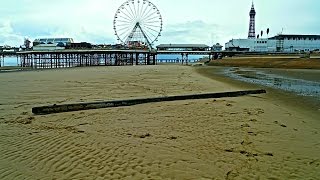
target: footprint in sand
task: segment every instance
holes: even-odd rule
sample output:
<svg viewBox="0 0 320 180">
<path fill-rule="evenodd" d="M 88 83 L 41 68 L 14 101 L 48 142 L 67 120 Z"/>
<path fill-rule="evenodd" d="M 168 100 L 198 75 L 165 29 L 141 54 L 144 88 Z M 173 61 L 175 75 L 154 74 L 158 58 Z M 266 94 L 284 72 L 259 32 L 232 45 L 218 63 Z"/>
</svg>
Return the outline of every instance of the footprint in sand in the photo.
<svg viewBox="0 0 320 180">
<path fill-rule="evenodd" d="M 244 128 L 250 128 L 250 125 L 246 123 L 247 124 L 242 124 L 241 127 Z"/>
<path fill-rule="evenodd" d="M 248 134 L 252 136 L 257 136 L 257 133 L 255 133 L 251 131 L 249 131 Z"/>
<path fill-rule="evenodd" d="M 273 157 L 274 156 L 273 153 L 264 153 L 264 155 Z"/>
<path fill-rule="evenodd" d="M 314 160 L 310 162 L 309 161 L 309 165 L 315 166 L 318 167 L 320 166 L 320 160 L 318 159 L 316 159 Z"/>
<path fill-rule="evenodd" d="M 7 124 L 20 124 L 27 125 L 32 124 L 32 123 L 35 118 L 30 116 L 30 117 L 25 118 L 23 117 L 18 117 L 14 120 L 5 121 L 4 123 Z"/>
<path fill-rule="evenodd" d="M 246 142 L 244 139 L 241 143 L 241 145 L 246 146 L 253 144 L 253 142 Z"/>
<path fill-rule="evenodd" d="M 284 128 L 288 127 L 284 124 L 279 123 L 278 121 L 274 121 L 275 124 L 279 125 Z"/>
<path fill-rule="evenodd" d="M 244 109 L 244 112 L 248 114 L 249 115 L 260 115 L 265 113 L 266 112 L 262 109 L 258 108 L 254 109 Z"/>
<path fill-rule="evenodd" d="M 151 137 L 151 134 L 149 133 L 145 133 L 147 134 L 137 135 L 133 135 L 134 136 L 132 137 L 144 139 L 145 138 Z M 126 134 L 130 137 L 132 136 L 132 134 L 130 133 Z"/>
<path fill-rule="evenodd" d="M 227 102 L 226 106 L 230 107 L 234 106 L 232 104 L 228 103 Z"/>
<path fill-rule="evenodd" d="M 255 119 L 250 119 L 250 122 L 257 122 L 259 120 Z"/>
<path fill-rule="evenodd" d="M 21 115 L 28 115 L 28 112 L 22 112 Z"/>
<path fill-rule="evenodd" d="M 171 140 L 175 140 L 179 138 L 178 137 L 172 136 L 167 139 Z"/>
<path fill-rule="evenodd" d="M 239 176 L 239 173 L 237 172 L 233 172 L 233 170 L 229 171 L 226 175 L 226 180 L 233 179 Z"/>
</svg>

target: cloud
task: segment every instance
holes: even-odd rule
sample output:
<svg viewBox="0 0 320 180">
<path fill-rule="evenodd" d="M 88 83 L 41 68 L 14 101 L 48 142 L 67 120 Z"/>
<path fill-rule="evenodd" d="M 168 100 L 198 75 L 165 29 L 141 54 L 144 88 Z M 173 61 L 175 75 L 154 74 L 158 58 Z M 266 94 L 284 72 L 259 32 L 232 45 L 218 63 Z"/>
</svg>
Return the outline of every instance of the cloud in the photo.
<svg viewBox="0 0 320 180">
<path fill-rule="evenodd" d="M 81 42 L 85 41 L 95 43 L 116 43 L 112 26 L 113 18 L 113 12 L 108 9 L 116 9 L 112 6 L 118 6 L 117 3 L 110 4 L 110 0 L 95 0 L 91 1 L 85 0 L 58 0 L 54 1 L 34 0 L 14 0 L 3 3 L 0 7 L 0 44 L 7 44 L 13 46 L 18 46 L 23 43 L 24 37 L 28 37 L 32 40 L 37 38 L 54 37 L 71 37 L 77 42 Z"/>
<path fill-rule="evenodd" d="M 161 38 L 160 36 L 159 42 L 168 43 L 173 43 L 177 42 L 182 43 L 204 43 L 211 44 L 211 43 L 216 37 L 221 35 L 220 28 L 220 26 L 216 24 L 212 23 L 208 23 L 201 20 L 196 20 L 194 21 L 190 21 L 173 24 L 170 24 L 165 27 Z"/>
<path fill-rule="evenodd" d="M 21 42 L 22 45 L 23 43 L 24 37 L 18 34 L 15 34 L 10 21 L 2 21 L 4 22 L 0 22 L 0 44 L 4 45 L 8 45 L 17 44 L 17 42 Z"/>
<path fill-rule="evenodd" d="M 116 43 L 116 37 L 114 34 L 112 25 L 115 12 L 125 0 L 56 0 L 52 1 L 48 0 L 12 0 L 2 2 L 0 8 L 0 45 L 6 44 L 14 46 L 18 46 L 23 43 L 23 38 L 28 36 L 31 40 L 41 37 L 53 37 L 57 36 L 72 37 L 76 41 L 86 41 L 94 43 Z M 162 35 L 159 39 L 158 43 L 200 43 L 209 44 L 218 42 L 223 44 L 233 38 L 246 38 L 248 29 L 249 19 L 248 12 L 249 12 L 252 0 L 227 0 L 223 1 L 201 0 L 177 0 L 173 1 L 169 0 L 149 0 L 157 6 L 161 13 L 164 25 Z M 319 9 L 320 1 L 316 0 L 295 1 L 289 0 L 254 0 L 257 13 L 256 20 L 257 22 L 256 27 L 257 31 L 264 30 L 267 28 L 271 29 L 270 36 L 279 33 L 284 27 L 284 33 L 303 34 L 319 34 L 320 23 L 319 18 Z"/>
<path fill-rule="evenodd" d="M 15 22 L 7 21 L 0 22 L 0 44 L 7 44 L 13 46 L 20 46 L 23 42 L 23 38 L 27 37 L 33 40 L 37 38 L 62 37 L 68 37 L 73 38 L 76 42 L 80 42 L 103 43 L 115 43 L 113 29 L 109 30 L 101 24 L 97 23 L 97 25 L 93 26 L 89 23 L 79 23 L 75 21 L 70 21 L 70 23 L 63 22 L 31 20 L 27 22 L 23 20 L 16 20 Z"/>
</svg>

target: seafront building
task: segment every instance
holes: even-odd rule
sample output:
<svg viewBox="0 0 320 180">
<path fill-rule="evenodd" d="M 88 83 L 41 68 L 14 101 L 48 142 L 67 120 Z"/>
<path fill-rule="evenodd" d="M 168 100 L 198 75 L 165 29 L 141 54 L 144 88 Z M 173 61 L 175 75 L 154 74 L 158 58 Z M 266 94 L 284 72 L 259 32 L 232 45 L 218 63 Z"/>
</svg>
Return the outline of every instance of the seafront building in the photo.
<svg viewBox="0 0 320 180">
<path fill-rule="evenodd" d="M 246 39 L 233 39 L 225 44 L 225 51 L 237 51 L 260 52 L 283 52 L 287 53 L 294 52 L 302 52 L 319 51 L 320 47 L 320 35 L 309 35 L 287 34 L 280 34 L 273 37 L 267 38 L 263 38 L 259 35 L 255 36 L 255 18 L 256 12 L 253 3 L 251 9 L 249 13 L 250 18 L 248 38 Z"/>
<path fill-rule="evenodd" d="M 319 51 L 320 47 L 320 35 L 289 35 L 281 34 L 270 38 L 252 39 L 233 39 L 229 41 L 229 42 L 225 44 L 225 49 L 228 51 L 239 51 L 260 52 L 284 52 L 288 53 L 293 52 L 302 52 Z"/>
</svg>

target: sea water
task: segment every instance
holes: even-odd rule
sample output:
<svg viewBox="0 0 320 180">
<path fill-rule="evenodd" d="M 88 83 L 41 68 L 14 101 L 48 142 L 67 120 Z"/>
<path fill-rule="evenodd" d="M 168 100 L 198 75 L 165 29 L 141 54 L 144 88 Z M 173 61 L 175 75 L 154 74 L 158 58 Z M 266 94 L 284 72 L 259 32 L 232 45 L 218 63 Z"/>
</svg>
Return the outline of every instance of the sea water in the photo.
<svg viewBox="0 0 320 180">
<path fill-rule="evenodd" d="M 19 58 L 17 61 L 17 57 L 13 56 L 11 57 L 7 56 L 3 57 L 5 58 L 1 57 L 0 56 L 1 66 L 18 66 L 19 62 Z"/>
<path fill-rule="evenodd" d="M 159 55 L 157 56 L 158 62 L 165 62 L 165 60 L 173 60 L 170 62 L 182 62 L 182 55 Z M 188 62 L 193 63 L 199 61 L 199 59 L 205 57 L 202 55 L 188 55 Z M 186 58 L 185 55 L 184 58 Z"/>
</svg>

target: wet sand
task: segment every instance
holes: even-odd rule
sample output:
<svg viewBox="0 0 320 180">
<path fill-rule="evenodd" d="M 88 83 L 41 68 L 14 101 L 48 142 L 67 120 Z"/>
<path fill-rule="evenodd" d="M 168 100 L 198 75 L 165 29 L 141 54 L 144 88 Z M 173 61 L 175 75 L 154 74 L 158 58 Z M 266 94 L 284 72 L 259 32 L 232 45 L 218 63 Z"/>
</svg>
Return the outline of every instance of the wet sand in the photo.
<svg viewBox="0 0 320 180">
<path fill-rule="evenodd" d="M 296 56 L 253 56 L 251 57 L 240 57 L 224 58 L 221 60 L 211 61 L 208 65 L 219 66 L 244 67 L 263 68 L 276 68 L 297 69 L 320 69 L 320 58 L 316 57 L 310 58 L 300 58 Z"/>
<path fill-rule="evenodd" d="M 282 76 L 286 76 L 287 77 L 300 79 L 317 82 L 320 82 L 320 69 L 258 69 L 271 74 L 278 74 Z"/>
<path fill-rule="evenodd" d="M 292 69 L 276 69 L 254 68 L 214 68 L 221 70 L 221 74 L 227 77 L 244 82 L 247 82 L 253 84 L 258 84 L 262 86 L 262 88 L 269 87 L 273 90 L 284 91 L 290 94 L 297 95 L 295 96 L 289 95 L 288 97 L 292 97 L 293 100 L 299 99 L 303 99 L 306 107 L 313 109 L 317 108 L 318 110 L 320 107 L 320 85 L 319 80 L 320 70 L 314 70 Z"/>
<path fill-rule="evenodd" d="M 311 96 L 304 96 L 297 93 L 276 88 L 272 86 L 257 83 L 253 83 L 250 81 L 244 81 L 233 78 L 233 75 L 227 74 L 231 68 L 237 71 L 244 72 L 248 73 L 250 80 L 251 72 L 255 75 L 255 71 L 259 71 L 264 72 L 269 74 L 273 74 L 290 78 L 297 78 L 309 81 L 318 82 L 317 77 L 319 70 L 293 69 L 264 68 L 235 68 L 215 66 L 206 66 L 208 67 L 198 68 L 197 72 L 207 77 L 212 78 L 221 82 L 228 82 L 228 83 L 243 89 L 249 88 L 253 89 L 256 88 L 265 89 L 269 92 L 265 96 L 271 99 L 269 100 L 275 101 L 279 101 L 279 103 L 289 107 L 309 114 L 309 116 L 313 116 L 315 117 L 319 115 L 320 103 L 318 95 L 317 97 Z"/>
<path fill-rule="evenodd" d="M 40 116 L 31 115 L 31 107 L 43 105 L 118 99 L 199 93 L 254 89 L 259 87 L 226 79 L 206 72 L 206 68 L 174 65 L 162 65 L 164 66 L 100 67 L 5 73 L 0 73 L 0 179 L 171 179 L 317 179 L 320 175 L 320 146 L 319 137 L 320 123 L 317 117 L 318 112 L 310 112 L 298 106 L 292 106 L 270 94 L 264 95 L 217 99 L 154 103 L 121 108 L 95 110 Z"/>
</svg>

